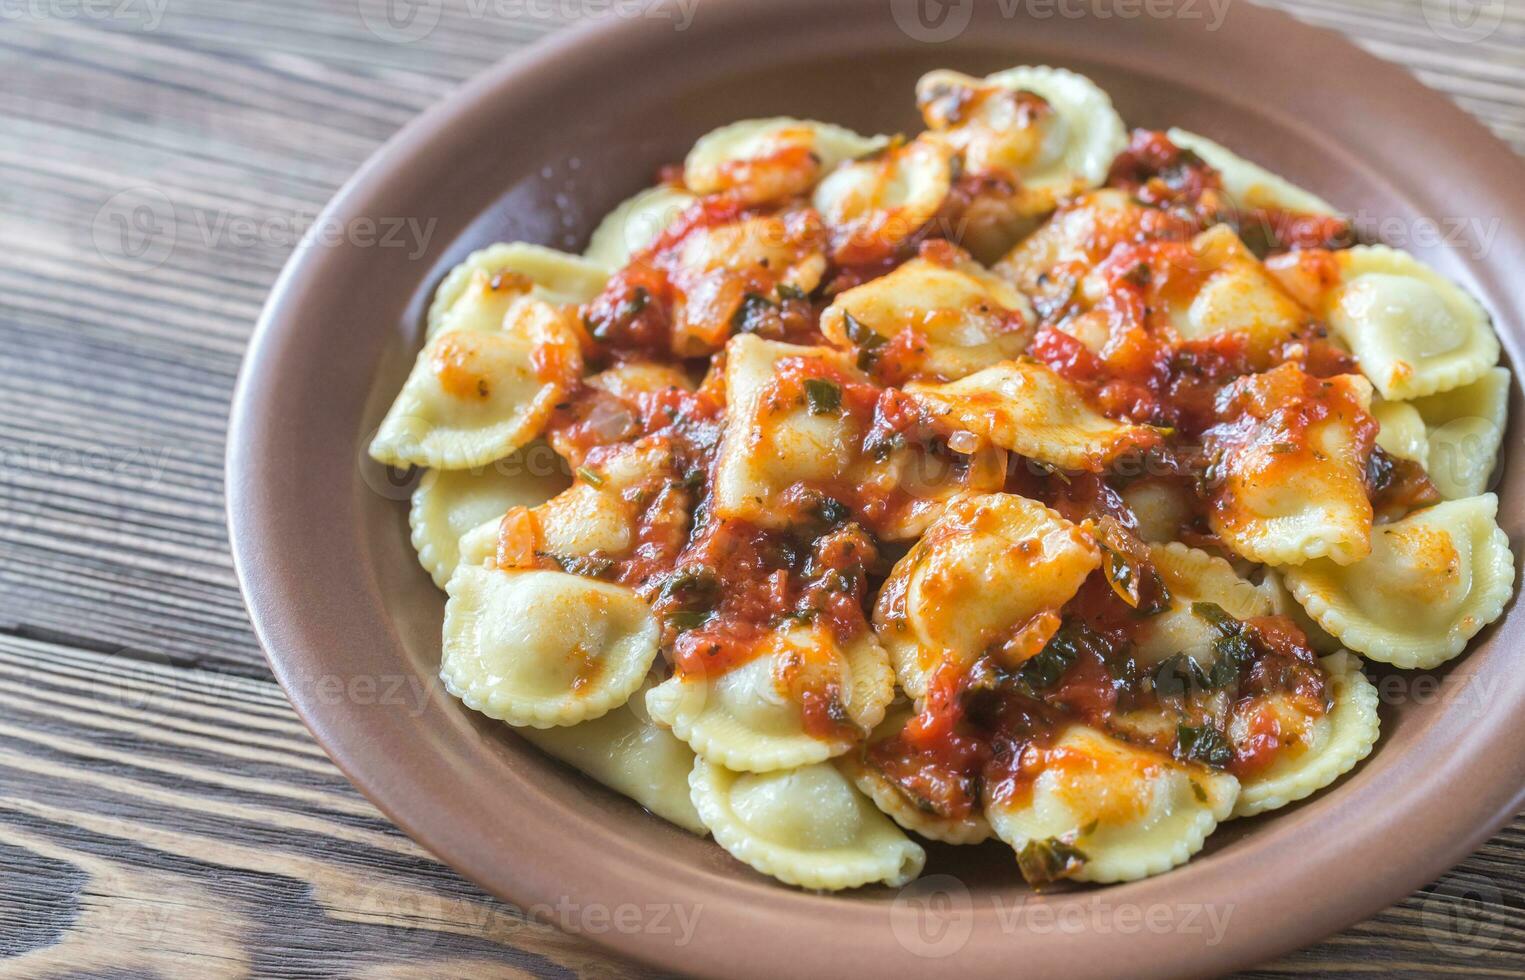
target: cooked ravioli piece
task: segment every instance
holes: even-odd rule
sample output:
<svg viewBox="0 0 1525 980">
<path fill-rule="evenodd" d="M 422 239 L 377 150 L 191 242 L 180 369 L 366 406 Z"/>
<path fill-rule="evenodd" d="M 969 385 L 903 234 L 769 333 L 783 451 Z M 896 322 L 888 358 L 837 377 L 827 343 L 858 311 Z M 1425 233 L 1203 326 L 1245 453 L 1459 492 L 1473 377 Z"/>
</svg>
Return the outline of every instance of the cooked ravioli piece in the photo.
<svg viewBox="0 0 1525 980">
<path fill-rule="evenodd" d="M 493 330 L 443 330 L 427 343 L 369 447 L 371 457 L 394 466 L 415 465 L 447 470 L 480 467 L 511 454 L 541 433 L 553 408 L 581 372 L 582 360 L 578 339 L 566 314 L 534 296 L 523 296 L 509 310 L 501 327 Z"/>
<path fill-rule="evenodd" d="M 1344 566 L 1360 560 L 1369 552 L 1373 510 L 1365 485 L 1365 472 L 1377 428 L 1369 413 L 1371 386 L 1362 376 L 1342 375 L 1327 379 L 1313 378 L 1289 362 L 1266 373 L 1238 378 L 1219 397 L 1220 412 L 1232 420 L 1208 433 L 1209 452 L 1218 460 L 1212 473 L 1218 483 L 1208 517 L 1210 526 L 1236 554 L 1253 561 L 1289 566 L 1325 556 Z"/>
<path fill-rule="evenodd" d="M 1475 298 L 1407 253 L 1383 246 L 1360 246 L 1332 253 L 1313 249 L 1290 253 L 1268 262 L 1268 268 L 1332 328 L 1357 357 L 1362 371 L 1386 399 L 1407 400 L 1449 390 L 1478 380 L 1498 361 L 1500 348 L 1487 313 Z"/>
<path fill-rule="evenodd" d="M 1200 135 L 1178 128 L 1171 128 L 1167 135 L 1175 145 L 1194 153 L 1219 173 L 1224 191 L 1235 208 L 1240 210 L 1273 209 L 1305 214 L 1338 216 L 1339 212 L 1323 199 L 1290 183 L 1283 178 L 1241 157 L 1220 144 Z"/>
<path fill-rule="evenodd" d="M 889 148 L 870 159 L 846 163 L 825 177 L 815 189 L 812 201 L 831 231 L 837 261 L 847 263 L 883 258 L 908 241 L 939 213 L 951 189 L 953 176 L 953 150 L 941 140 L 924 135 L 906 144 Z"/>
<path fill-rule="evenodd" d="M 1311 649 L 1322 655 L 1343 652 L 1345 648 L 1340 641 L 1329 634 L 1309 616 L 1287 587 L 1282 573 L 1275 568 L 1265 568 L 1263 586 L 1272 596 L 1273 614 L 1287 617 L 1302 631 Z"/>
<path fill-rule="evenodd" d="M 1032 784 L 997 793 L 986 805 L 986 815 L 997 836 L 1015 849 L 1026 874 L 1032 865 L 1075 880 L 1104 883 L 1129 881 L 1157 874 L 1184 863 L 1202 847 L 1208 835 L 1231 813 L 1240 789 L 1234 777 L 1116 740 L 1089 727 L 1071 726 L 1049 747 L 1035 752 L 1024 773 Z M 1050 855 L 1057 853 L 1066 860 L 1055 868 Z"/>
<path fill-rule="evenodd" d="M 1433 668 L 1461 653 L 1472 636 L 1499 617 L 1511 594 L 1515 576 L 1514 559 L 1507 536 L 1496 524 L 1498 501 L 1493 493 L 1434 505 L 1373 530 L 1370 556 L 1357 563 L 1343 567 L 1324 560 L 1284 571 L 1287 587 L 1315 621 L 1348 647 L 1374 660 L 1404 668 Z"/>
<path fill-rule="evenodd" d="M 645 710 L 643 690 L 639 690 L 623 705 L 598 718 L 570 726 L 544 729 L 519 728 L 519 734 L 548 754 L 572 766 L 670 822 L 702 837 L 708 833 L 692 802 L 687 782 L 696 758 L 691 749 L 668 730 L 653 723 Z"/>
<path fill-rule="evenodd" d="M 675 472 L 671 448 L 660 441 L 647 441 L 605 449 L 576 472 L 571 487 L 532 508 L 518 505 L 464 533 L 459 540 L 460 562 L 471 564 L 488 564 L 501 568 L 537 568 L 552 563 L 570 571 L 591 574 L 611 560 L 629 556 L 638 544 L 638 523 L 644 524 L 647 542 L 655 545 L 665 538 L 676 540 L 687 535 L 690 517 L 688 492 L 674 483 Z"/>
<path fill-rule="evenodd" d="M 1240 791 L 1232 816 L 1243 817 L 1273 810 L 1304 798 L 1335 781 L 1369 754 L 1380 732 L 1377 690 L 1361 671 L 1359 659 L 1343 651 L 1321 659 L 1332 685 L 1333 704 L 1327 712 L 1314 713 L 1304 710 L 1294 699 L 1280 696 L 1258 701 L 1250 711 L 1237 711 L 1227 733 L 1229 740 L 1236 745 L 1271 734 L 1279 741 L 1274 760 L 1268 767 L 1240 777 Z"/>
<path fill-rule="evenodd" d="M 1189 266 L 1186 275 L 1151 277 L 1149 292 L 1153 307 L 1161 312 L 1178 335 L 1188 341 L 1235 335 L 1245 338 L 1247 349 L 1263 366 L 1274 349 L 1292 337 L 1307 320 L 1307 315 L 1293 298 L 1286 293 L 1227 225 L 1217 225 L 1193 238 L 1183 264 Z"/>
<path fill-rule="evenodd" d="M 823 369 L 850 377 L 862 377 L 842 353 L 829 348 L 788 345 L 745 335 L 732 339 L 727 348 L 725 383 L 728 401 L 725 431 L 715 472 L 713 493 L 716 513 L 721 518 L 750 520 L 766 526 L 788 522 L 789 517 L 771 506 L 775 496 L 796 483 L 832 480 L 842 474 L 856 453 L 860 436 L 847 413 L 813 413 L 806 398 L 784 400 L 774 395 L 776 373 L 787 360 L 799 358 L 822 364 Z"/>
<path fill-rule="evenodd" d="M 685 160 L 684 183 L 690 190 L 702 195 L 729 193 L 750 204 L 781 200 L 808 192 L 822 177 L 838 165 L 884 148 L 889 142 L 885 136 L 866 137 L 844 127 L 821 122 L 783 117 L 743 120 L 718 128 L 699 139 Z"/>
<path fill-rule="evenodd" d="M 659 185 L 640 192 L 623 202 L 603 218 L 591 237 L 584 258 L 610 271 L 622 268 L 637 254 L 645 250 L 698 199 L 686 190 L 669 185 Z"/>
<path fill-rule="evenodd" d="M 1036 317 L 1031 305 L 1021 293 L 986 270 L 963 252 L 951 247 L 908 261 L 889 274 L 843 292 L 822 315 L 820 330 L 833 345 L 856 352 L 859 364 L 867 364 L 874 375 L 892 384 L 911 377 L 951 380 L 1021 354 L 1032 337 Z"/>
<path fill-rule="evenodd" d="M 1423 461 L 1430 478 L 1445 499 L 1456 499 L 1483 494 L 1496 464 L 1507 421 L 1510 375 L 1508 369 L 1495 367 L 1470 384 L 1418 399 L 1411 404 L 1424 425 L 1426 452 Z"/>
<path fill-rule="evenodd" d="M 890 446 L 880 453 L 864 448 L 873 420 L 849 409 L 843 387 L 869 382 L 842 351 L 824 347 L 800 347 L 742 334 L 728 344 L 725 371 L 728 412 L 713 484 L 714 513 L 720 518 L 744 520 L 768 528 L 784 528 L 797 518 L 792 510 L 779 504 L 790 489 L 807 488 L 830 494 L 842 486 L 856 494 L 881 496 L 893 503 L 873 515 L 872 530 L 884 540 L 904 540 L 919 535 L 948 498 L 967 489 L 995 489 L 1005 480 L 1005 454 L 987 445 L 974 447 L 958 462 L 949 454 L 933 454 L 917 441 Z"/>
<path fill-rule="evenodd" d="M 1216 660 L 1214 643 L 1222 634 L 1194 607 L 1201 603 L 1212 603 L 1235 619 L 1242 620 L 1272 614 L 1274 602 L 1273 586 L 1255 586 L 1238 575 L 1226 560 L 1177 542 L 1150 546 L 1150 557 L 1170 596 L 1167 609 L 1142 621 L 1136 630 L 1134 655 L 1142 665 L 1156 665 L 1177 654 L 1186 653 L 1206 671 Z"/>
<path fill-rule="evenodd" d="M 461 559 L 460 538 L 486 521 L 501 517 L 511 506 L 533 507 L 546 502 L 569 484 L 560 459 L 541 442 L 479 470 L 429 470 L 413 493 L 409 516 L 412 542 L 421 563 L 442 590 Z"/>
<path fill-rule="evenodd" d="M 980 843 L 993 835 L 988 822 L 978 810 L 961 817 L 942 816 L 925 801 L 914 798 L 908 790 L 884 771 L 869 751 L 872 747 L 899 733 L 913 714 L 909 705 L 891 710 L 865 743 L 837 758 L 836 765 L 877 807 L 903 828 L 914 832 L 925 838 L 955 845 L 970 845 Z"/>
<path fill-rule="evenodd" d="M 918 876 L 925 862 L 925 853 L 853 787 L 845 777 L 828 763 L 764 773 L 736 773 L 700 758 L 690 777 L 692 801 L 718 844 L 743 863 L 790 884 L 812 889 L 839 890 L 877 882 L 899 887 Z"/>
<path fill-rule="evenodd" d="M 797 209 L 780 214 L 751 216 L 734 222 L 700 227 L 689 232 L 675 248 L 667 269 L 676 292 L 671 329 L 672 352 L 683 358 L 717 353 L 731 335 L 753 326 L 749 319 L 758 308 L 768 310 L 781 287 L 802 295 L 815 292 L 826 269 L 826 231 L 818 215 L 808 209 Z"/>
<path fill-rule="evenodd" d="M 1078 388 L 1039 361 L 1026 359 L 1006 361 L 945 384 L 911 382 L 903 390 L 945 429 L 968 431 L 1004 449 L 1061 469 L 1099 472 L 1118 457 L 1130 451 L 1150 449 L 1162 440 L 1156 429 L 1111 419 L 1094 410 Z"/>
<path fill-rule="evenodd" d="M 447 585 L 441 677 L 448 691 L 475 710 L 514 725 L 541 728 L 571 725 L 599 717 L 623 704 L 639 689 L 657 654 L 659 625 L 647 604 L 630 589 L 563 572 L 504 570 L 462 564 Z"/>
<path fill-rule="evenodd" d="M 494 331 L 501 327 L 506 313 L 519 297 L 530 294 L 556 306 L 585 303 L 595 297 L 603 287 L 608 274 L 604 268 L 583 258 L 529 243 L 496 244 L 472 253 L 446 276 L 436 291 L 426 318 L 430 337 L 444 330 Z"/>
<path fill-rule="evenodd" d="M 1042 313 L 1062 308 L 1074 297 L 1090 269 L 1119 245 L 1148 237 L 1182 238 L 1189 228 L 1176 229 L 1168 213 L 1142 205 L 1120 190 L 1104 188 L 1084 194 L 1065 204 L 1038 229 L 1015 246 L 992 268 L 993 273 L 1013 284 L 1032 299 Z"/>
<path fill-rule="evenodd" d="M 1055 614 L 1101 562 L 1100 552 L 1087 534 L 1038 502 L 1005 493 L 962 496 L 953 500 L 912 549 L 894 566 L 876 601 L 872 622 L 889 654 L 902 688 L 913 697 L 924 697 L 931 676 L 949 662 L 967 668 L 990 644 L 1006 639 L 1037 617 Z"/>
<path fill-rule="evenodd" d="M 646 703 L 652 718 L 669 728 L 704 758 L 733 770 L 762 772 L 820 762 L 847 751 L 881 720 L 893 696 L 893 678 L 886 653 L 869 632 L 842 646 L 824 626 L 798 626 L 773 632 L 752 660 L 712 677 L 675 675 L 648 693 Z"/>
<path fill-rule="evenodd" d="M 1426 465 L 1428 456 L 1428 437 L 1424 421 L 1417 409 L 1410 403 L 1388 401 L 1379 397 L 1373 399 L 1370 411 L 1380 426 L 1376 439 L 1376 445 L 1395 458 L 1404 459 Z"/>
<path fill-rule="evenodd" d="M 929 127 L 945 136 L 963 155 L 967 171 L 977 174 L 996 174 L 1013 180 L 1029 199 L 1024 208 L 1032 213 L 1052 208 L 1060 199 L 1102 184 L 1115 157 L 1127 146 L 1126 130 L 1108 95 L 1087 78 L 1069 71 L 1042 66 L 1021 66 L 978 79 L 949 70 L 931 71 L 917 83 L 917 102 Z"/>
<path fill-rule="evenodd" d="M 1180 537 L 1181 528 L 1193 519 L 1192 501 L 1187 490 L 1171 481 L 1145 477 L 1128 483 L 1120 492 L 1125 502 L 1136 518 L 1139 538 L 1148 543 L 1164 543 L 1174 541 Z"/>
</svg>

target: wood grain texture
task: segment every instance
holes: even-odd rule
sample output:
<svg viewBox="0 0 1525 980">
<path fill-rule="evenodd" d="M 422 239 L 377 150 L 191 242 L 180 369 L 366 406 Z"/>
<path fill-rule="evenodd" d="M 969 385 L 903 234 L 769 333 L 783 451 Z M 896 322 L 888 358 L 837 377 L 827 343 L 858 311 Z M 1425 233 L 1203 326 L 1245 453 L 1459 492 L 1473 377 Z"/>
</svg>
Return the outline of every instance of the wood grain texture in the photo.
<svg viewBox="0 0 1525 980">
<path fill-rule="evenodd" d="M 410 43 L 390 42 L 379 0 L 117 0 L 105 3 L 0 2 L 0 457 L 0 976 L 618 976 L 640 970 L 488 896 L 430 858 L 361 799 L 311 741 L 270 677 L 248 626 L 229 560 L 222 511 L 222 459 L 228 400 L 252 321 L 288 253 L 336 187 L 397 127 L 493 61 L 555 29 L 582 4 L 446 1 L 428 35 Z M 1525 821 L 1516 821 L 1453 873 L 1366 923 L 1249 975 L 1376 972 L 1408 976 L 1518 976 L 1525 961 Z M 1482 2 L 1480 14 L 1501 13 L 1486 37 L 1468 43 L 1446 40 L 1468 25 L 1433 27 L 1438 0 L 1281 0 L 1277 4 L 1411 68 L 1525 153 L 1525 4 Z"/>
</svg>

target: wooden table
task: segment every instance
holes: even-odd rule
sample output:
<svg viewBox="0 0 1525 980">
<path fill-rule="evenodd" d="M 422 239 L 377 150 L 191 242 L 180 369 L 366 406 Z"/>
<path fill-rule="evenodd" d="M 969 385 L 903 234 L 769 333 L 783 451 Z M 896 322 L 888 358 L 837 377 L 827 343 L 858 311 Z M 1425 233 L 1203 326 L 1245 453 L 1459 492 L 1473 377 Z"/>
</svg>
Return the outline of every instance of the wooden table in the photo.
<svg viewBox="0 0 1525 980">
<path fill-rule="evenodd" d="M 629 974 L 634 967 L 486 896 L 398 832 L 351 788 L 307 735 L 271 678 L 245 617 L 224 534 L 222 471 L 228 400 L 251 325 L 286 256 L 329 196 L 385 138 L 464 79 L 558 27 L 580 0 L 531 0 L 506 6 L 449 0 L 428 36 L 404 44 L 378 19 L 383 0 L 0 0 L 0 593 L 0 976 L 369 976 Z M 1518 820 L 1451 874 L 1369 921 L 1255 974 L 1332 971 L 1517 975 L 1525 966 L 1525 821 Z M 1378 54 L 1408 65 L 1525 153 L 1525 3 L 1479 0 L 1479 19 L 1437 20 L 1446 0 L 1277 0 L 1301 17 L 1345 31 Z"/>
</svg>

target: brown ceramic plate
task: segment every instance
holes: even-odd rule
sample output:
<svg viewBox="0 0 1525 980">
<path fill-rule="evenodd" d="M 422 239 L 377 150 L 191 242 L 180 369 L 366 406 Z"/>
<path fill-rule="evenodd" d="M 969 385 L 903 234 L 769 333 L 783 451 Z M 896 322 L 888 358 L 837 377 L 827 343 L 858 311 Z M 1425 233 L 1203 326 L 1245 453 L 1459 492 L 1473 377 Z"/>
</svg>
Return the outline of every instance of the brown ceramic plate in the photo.
<svg viewBox="0 0 1525 980">
<path fill-rule="evenodd" d="M 1335 36 L 1248 4 L 1180 4 L 1168 18 L 1025 17 L 1026 4 L 919 3 L 914 0 L 707 0 L 684 31 L 660 15 L 613 21 L 563 35 L 494 69 L 399 134 L 332 202 L 320 226 L 362 229 L 406 218 L 435 223 L 427 248 L 383 246 L 359 234 L 300 248 L 277 285 L 252 344 L 235 403 L 228 474 L 232 534 L 240 580 L 273 670 L 318 739 L 352 780 L 405 831 L 492 892 L 649 962 L 691 973 L 739 977 L 846 972 L 892 976 L 948 967 L 972 976 L 1212 973 L 1267 959 L 1363 918 L 1439 876 L 1505 822 L 1525 802 L 1524 616 L 1513 610 L 1425 689 L 1409 679 L 1384 689 L 1383 736 L 1373 756 L 1340 783 L 1294 809 L 1225 826 L 1187 867 L 1128 885 L 1030 896 L 1003 847 L 931 848 L 927 878 L 900 895 L 885 889 L 821 896 L 778 885 L 534 751 L 504 727 L 463 709 L 436 686 L 442 600 L 409 549 L 402 489 L 365 461 L 363 449 L 420 345 L 423 306 L 444 270 L 481 244 L 518 238 L 579 251 L 597 219 L 710 128 L 740 118 L 788 113 L 840 122 L 866 132 L 917 130 L 912 83 L 933 66 L 979 73 L 1026 62 L 1069 66 L 1095 78 L 1131 125 L 1183 126 L 1215 137 L 1336 203 L 1469 286 L 1492 310 L 1508 353 L 1518 363 L 1525 294 L 1515 286 L 1525 262 L 1525 170 L 1509 151 L 1443 98 Z M 1525 467 L 1504 474 L 1502 525 L 1517 542 L 1525 513 Z M 1453 249 L 1421 238 L 1427 221 L 1484 232 Z"/>
</svg>

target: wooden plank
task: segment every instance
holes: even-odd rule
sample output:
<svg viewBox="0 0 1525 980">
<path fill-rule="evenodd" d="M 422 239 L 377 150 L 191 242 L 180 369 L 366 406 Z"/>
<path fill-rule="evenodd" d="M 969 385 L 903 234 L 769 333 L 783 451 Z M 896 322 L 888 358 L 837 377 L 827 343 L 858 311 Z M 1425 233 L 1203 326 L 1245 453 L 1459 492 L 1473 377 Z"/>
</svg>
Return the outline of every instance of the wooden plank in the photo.
<svg viewBox="0 0 1525 980">
<path fill-rule="evenodd" d="M 140 16 L 160 4 L 131 0 L 123 18 L 68 16 L 61 4 L 5 22 L 0 43 L 0 357 L 0 509 L 0 977 L 92 974 L 229 976 L 624 975 L 631 966 L 489 898 L 420 851 L 357 795 L 311 742 L 270 677 L 248 627 L 231 569 L 223 524 L 221 463 L 228 400 L 250 326 L 303 225 L 364 159 L 401 124 L 501 56 L 561 26 L 556 17 L 472 17 L 467 0 L 446 0 L 438 25 L 419 42 L 394 45 L 367 28 L 360 10 L 381 0 L 173 0 L 150 31 Z M 1251 975 L 1354 972 L 1515 976 L 1525 955 L 1525 821 L 1518 821 L 1452 874 L 1363 925 Z M 1489 37 L 1462 45 L 1439 38 L 1419 0 L 1275 0 L 1301 18 L 1348 33 L 1375 53 L 1408 65 L 1525 153 L 1525 7 L 1509 3 Z M 115 195 L 148 187 L 164 195 L 171 211 L 149 244 L 174 238 L 159 264 L 125 262 L 101 217 Z"/>
<path fill-rule="evenodd" d="M 37 977 L 123 972 L 215 976 L 328 976 L 350 972 L 400 976 L 444 961 L 539 974 L 597 974 L 609 961 L 589 944 L 494 901 L 435 862 L 376 813 L 314 747 L 273 683 L 138 661 L 28 641 L 0 639 L 0 868 L 0 976 Z"/>
</svg>

